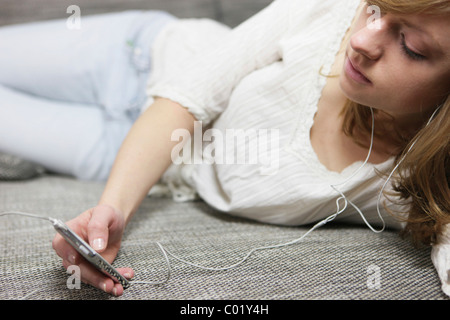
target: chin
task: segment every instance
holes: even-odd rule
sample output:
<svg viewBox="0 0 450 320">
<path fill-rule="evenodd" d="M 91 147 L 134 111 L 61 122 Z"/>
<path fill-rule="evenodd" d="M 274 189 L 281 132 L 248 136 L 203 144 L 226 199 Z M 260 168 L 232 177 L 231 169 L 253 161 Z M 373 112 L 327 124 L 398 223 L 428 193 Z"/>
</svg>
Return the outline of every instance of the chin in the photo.
<svg viewBox="0 0 450 320">
<path fill-rule="evenodd" d="M 360 90 L 356 90 L 356 89 L 349 85 L 348 80 L 341 74 L 339 81 L 340 88 L 342 92 L 346 98 L 359 104 L 361 104 L 365 105 L 366 104 L 360 100 L 363 100 L 361 96 Z"/>
<path fill-rule="evenodd" d="M 349 81 L 344 75 L 341 75 L 339 81 L 339 85 L 342 92 L 345 97 L 350 100 L 361 105 L 367 106 L 371 106 L 377 103 L 375 103 L 374 102 L 376 101 L 370 101 L 372 100 L 368 99 L 370 96 L 370 92 L 361 88 L 357 88 L 350 82 Z"/>
</svg>

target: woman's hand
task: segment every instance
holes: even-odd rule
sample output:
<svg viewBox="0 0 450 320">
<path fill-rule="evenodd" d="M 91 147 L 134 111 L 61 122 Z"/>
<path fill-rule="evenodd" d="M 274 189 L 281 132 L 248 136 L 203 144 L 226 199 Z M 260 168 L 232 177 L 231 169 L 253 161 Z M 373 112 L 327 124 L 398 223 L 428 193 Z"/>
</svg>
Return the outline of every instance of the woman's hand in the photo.
<svg viewBox="0 0 450 320">
<path fill-rule="evenodd" d="M 106 260 L 111 263 L 116 257 L 121 244 L 122 237 L 125 227 L 125 220 L 123 214 L 119 211 L 108 205 L 99 205 L 84 212 L 77 217 L 65 223 L 83 239 Z M 86 283 L 116 296 L 122 295 L 124 289 L 121 285 L 99 271 L 82 257 L 75 249 L 64 240 L 61 235 L 57 234 L 54 239 L 52 244 L 55 251 L 63 260 L 63 265 L 66 269 L 71 265 L 78 265 L 80 268 L 81 280 Z M 131 279 L 135 272 L 130 268 L 119 268 L 116 270 L 127 279 Z"/>
<path fill-rule="evenodd" d="M 87 242 L 109 262 L 114 260 L 118 252 L 125 226 L 129 221 L 147 195 L 152 186 L 159 180 L 162 175 L 172 163 L 172 149 L 180 142 L 171 140 L 173 131 L 182 128 L 193 132 L 195 118 L 188 110 L 177 103 L 163 98 L 156 98 L 154 103 L 137 119 L 123 143 L 117 155 L 103 193 L 97 206 L 84 212 L 76 218 L 66 224 Z M 63 265 L 67 267 L 77 263 L 80 267 L 82 281 L 107 292 L 118 296 L 123 293 L 123 287 L 97 270 L 81 257 L 60 235 L 56 235 L 53 241 L 53 246 L 58 255 L 63 259 Z M 117 270 L 126 278 L 132 278 L 135 272 L 129 268 L 122 268 Z"/>
</svg>

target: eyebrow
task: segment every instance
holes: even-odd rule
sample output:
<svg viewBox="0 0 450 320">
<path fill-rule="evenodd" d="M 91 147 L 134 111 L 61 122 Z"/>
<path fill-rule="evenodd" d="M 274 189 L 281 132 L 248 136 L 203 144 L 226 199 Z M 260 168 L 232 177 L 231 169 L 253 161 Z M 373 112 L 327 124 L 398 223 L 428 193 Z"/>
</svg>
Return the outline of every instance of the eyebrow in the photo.
<svg viewBox="0 0 450 320">
<path fill-rule="evenodd" d="M 443 48 L 439 42 L 433 37 L 433 35 L 426 31 L 418 25 L 415 24 L 408 21 L 404 19 L 400 19 L 400 22 L 406 26 L 411 29 L 413 29 L 425 35 L 427 39 L 430 39 L 433 44 L 435 48 L 438 52 L 438 54 L 445 54 L 445 52 Z"/>
</svg>

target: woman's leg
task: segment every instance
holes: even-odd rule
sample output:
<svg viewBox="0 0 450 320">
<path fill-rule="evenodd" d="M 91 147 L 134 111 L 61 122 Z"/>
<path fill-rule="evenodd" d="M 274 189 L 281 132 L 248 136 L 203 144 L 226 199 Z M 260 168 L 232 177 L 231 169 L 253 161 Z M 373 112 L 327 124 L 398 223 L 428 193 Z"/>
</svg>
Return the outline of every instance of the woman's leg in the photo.
<svg viewBox="0 0 450 320">
<path fill-rule="evenodd" d="M 58 102 L 29 95 L 7 88 L 0 86 L 0 150 L 37 163 L 54 172 L 71 175 L 84 180 L 106 180 L 118 149 L 132 124 L 132 120 L 126 119 L 112 121 L 106 118 L 103 110 L 87 105 Z"/>
<path fill-rule="evenodd" d="M 66 40 L 66 30 L 55 21 L 35 25 L 31 30 L 28 25 L 0 28 L 0 132 L 0 151 L 17 155 L 40 164 L 53 171 L 73 175 L 81 179 L 105 180 L 124 137 L 137 117 L 146 98 L 145 87 L 150 71 L 150 45 L 164 25 L 175 18 L 163 12 L 133 12 L 82 19 L 82 29 L 85 28 L 86 38 L 80 42 L 73 40 L 81 35 Z M 111 28 L 108 39 L 103 39 L 104 28 Z M 93 25 L 102 26 L 94 33 Z M 98 41 L 98 48 L 89 47 Z"/>
<path fill-rule="evenodd" d="M 113 121 L 106 118 L 103 110 L 87 105 L 58 102 L 32 96 L 7 88 L 0 86 L 0 150 L 35 162 L 54 172 L 71 175 L 80 179 L 91 180 L 106 180 L 118 149 L 132 124 L 131 120 L 126 119 Z"/>
<path fill-rule="evenodd" d="M 34 95 L 56 100 L 101 105 L 122 104 L 128 100 L 120 99 L 118 104 L 116 97 L 133 94 L 131 87 L 136 85 L 136 73 L 148 73 L 149 69 L 137 70 L 134 58 L 134 53 L 130 44 L 140 42 L 142 58 L 150 60 L 149 54 L 151 43 L 163 26 L 175 17 L 161 11 L 127 11 L 123 12 L 81 17 L 81 30 L 69 30 L 64 19 L 0 27 L 0 84 Z"/>
</svg>

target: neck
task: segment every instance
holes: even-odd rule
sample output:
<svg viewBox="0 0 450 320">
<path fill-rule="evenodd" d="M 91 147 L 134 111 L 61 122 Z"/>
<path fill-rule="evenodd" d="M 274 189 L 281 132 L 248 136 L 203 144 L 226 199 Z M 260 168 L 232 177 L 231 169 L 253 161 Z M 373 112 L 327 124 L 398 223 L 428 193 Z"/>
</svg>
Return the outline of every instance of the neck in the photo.
<svg viewBox="0 0 450 320">
<path fill-rule="evenodd" d="M 383 134 L 387 134 L 389 136 L 397 136 L 402 138 L 402 140 L 409 140 L 416 135 L 419 130 L 423 127 L 425 120 L 429 118 L 432 114 L 404 114 L 400 115 L 390 114 L 383 112 L 378 112 L 376 116 L 376 127 L 377 125 L 383 130 Z"/>
<path fill-rule="evenodd" d="M 417 134 L 424 124 L 424 119 L 429 119 L 423 115 L 419 118 L 413 115 L 409 116 L 396 117 L 390 114 L 379 111 L 375 113 L 375 131 L 374 146 L 379 152 L 387 154 L 391 156 L 395 156 L 401 153 L 411 139 Z"/>
</svg>

